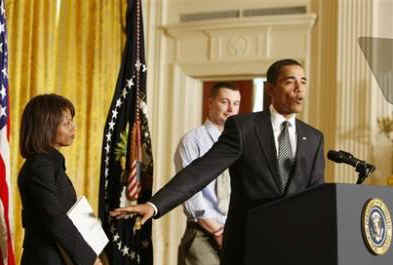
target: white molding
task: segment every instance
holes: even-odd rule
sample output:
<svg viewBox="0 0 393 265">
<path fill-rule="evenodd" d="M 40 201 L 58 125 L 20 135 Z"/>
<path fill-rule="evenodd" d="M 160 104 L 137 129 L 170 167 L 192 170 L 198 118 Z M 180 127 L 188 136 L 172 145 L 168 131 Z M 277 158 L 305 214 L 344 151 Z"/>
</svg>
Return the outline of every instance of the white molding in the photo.
<svg viewBox="0 0 393 265">
<path fill-rule="evenodd" d="M 188 76 L 198 79 L 207 80 L 212 80 L 217 79 L 221 80 L 230 78 L 229 79 L 235 80 L 238 78 L 243 78 L 248 77 L 251 79 L 258 76 L 263 76 L 266 74 L 266 70 L 276 59 L 268 59 L 264 60 L 250 60 L 246 62 L 236 62 L 236 64 L 230 64 L 225 62 L 213 63 L 178 63 L 184 73 Z M 293 58 L 298 60 L 299 62 L 303 62 L 304 58 Z"/>
<path fill-rule="evenodd" d="M 160 28 L 175 44 L 173 63 L 179 64 L 186 75 L 196 78 L 201 78 L 221 76 L 259 76 L 264 75 L 268 66 L 276 60 L 284 58 L 295 58 L 307 64 L 309 57 L 311 29 L 316 20 L 316 14 L 303 14 L 301 15 L 287 15 L 267 16 L 254 18 L 225 19 L 210 21 L 185 23 L 161 26 Z"/>
<path fill-rule="evenodd" d="M 269 26 L 290 26 L 290 27 L 302 25 L 310 29 L 314 25 L 316 18 L 316 14 L 303 14 L 301 15 L 280 15 L 266 16 L 255 18 L 224 19 L 216 20 L 211 20 L 200 22 L 179 23 L 179 24 L 164 25 L 159 28 L 163 29 L 169 36 L 176 37 L 180 34 L 184 32 L 199 31 L 208 31 L 213 30 L 228 29 L 232 30 L 242 28 L 266 27 Z"/>
</svg>

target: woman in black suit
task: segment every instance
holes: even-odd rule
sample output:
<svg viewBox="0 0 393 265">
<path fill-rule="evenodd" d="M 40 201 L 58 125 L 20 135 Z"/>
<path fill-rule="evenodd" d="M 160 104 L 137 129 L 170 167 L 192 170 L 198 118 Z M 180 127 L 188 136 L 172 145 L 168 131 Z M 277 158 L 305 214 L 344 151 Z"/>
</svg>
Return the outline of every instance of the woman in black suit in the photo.
<svg viewBox="0 0 393 265">
<path fill-rule="evenodd" d="M 72 144 L 76 129 L 73 119 L 75 113 L 73 104 L 67 99 L 61 96 L 53 94 L 46 94 L 33 97 L 24 109 L 20 132 L 20 150 L 22 155 L 26 160 L 18 176 L 18 184 L 22 202 L 22 220 L 25 233 L 21 265 L 61 265 L 66 264 L 61 253 L 60 248 L 65 251 L 75 265 L 101 265 L 101 262 L 91 247 L 87 244 L 71 221 L 65 214 L 76 201 L 76 195 L 74 187 L 65 172 L 65 159 L 58 149 Z"/>
</svg>

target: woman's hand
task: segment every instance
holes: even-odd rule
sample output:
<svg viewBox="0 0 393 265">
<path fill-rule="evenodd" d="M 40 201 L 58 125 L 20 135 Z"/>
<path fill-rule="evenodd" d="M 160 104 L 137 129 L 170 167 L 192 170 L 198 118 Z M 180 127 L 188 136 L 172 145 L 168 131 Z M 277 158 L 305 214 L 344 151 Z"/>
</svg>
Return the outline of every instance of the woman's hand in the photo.
<svg viewBox="0 0 393 265">
<path fill-rule="evenodd" d="M 142 225 L 149 219 L 154 216 L 154 209 L 150 204 L 144 203 L 145 204 L 140 204 L 132 206 L 122 208 L 118 208 L 110 212 L 110 216 L 117 218 L 123 218 L 128 215 L 131 214 L 137 214 L 141 216 L 142 217 L 141 221 L 141 225 Z"/>
</svg>

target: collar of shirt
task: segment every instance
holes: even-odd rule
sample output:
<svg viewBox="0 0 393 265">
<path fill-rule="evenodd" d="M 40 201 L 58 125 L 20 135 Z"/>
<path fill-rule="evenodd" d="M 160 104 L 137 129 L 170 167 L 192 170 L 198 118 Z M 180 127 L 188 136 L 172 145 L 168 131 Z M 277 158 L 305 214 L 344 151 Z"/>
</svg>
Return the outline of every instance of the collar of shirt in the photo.
<svg viewBox="0 0 393 265">
<path fill-rule="evenodd" d="M 275 109 L 273 105 L 270 105 L 269 110 L 270 108 L 271 116 L 271 121 L 273 128 L 273 130 L 281 130 L 281 126 L 282 122 L 287 121 L 289 122 L 289 128 L 296 128 L 295 116 L 297 116 L 294 114 L 290 115 L 290 117 L 288 119 L 286 118 Z"/>
<path fill-rule="evenodd" d="M 288 127 L 290 142 L 292 149 L 293 153 L 296 154 L 297 145 L 296 136 L 296 123 L 295 114 L 292 114 L 287 120 L 284 116 L 277 112 L 277 110 L 272 106 L 274 105 L 270 105 L 269 107 L 271 115 L 271 121 L 273 129 L 274 139 L 276 150 L 278 156 L 278 138 L 281 132 L 281 125 L 283 121 L 288 121 L 289 123 L 289 127 Z"/>
<path fill-rule="evenodd" d="M 214 142 L 216 142 L 221 134 L 221 132 L 213 122 L 208 119 L 207 118 L 204 124 L 204 125 L 209 134 L 212 138 Z"/>
</svg>

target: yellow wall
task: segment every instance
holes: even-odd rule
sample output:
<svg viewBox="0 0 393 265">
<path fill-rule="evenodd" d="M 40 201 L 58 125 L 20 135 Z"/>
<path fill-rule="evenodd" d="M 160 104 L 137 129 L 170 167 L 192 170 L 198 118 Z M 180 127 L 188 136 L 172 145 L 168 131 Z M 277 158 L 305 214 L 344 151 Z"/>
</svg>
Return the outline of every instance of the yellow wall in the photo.
<svg viewBox="0 0 393 265">
<path fill-rule="evenodd" d="M 66 159 L 67 172 L 76 187 L 78 194 L 85 194 L 95 207 L 97 208 L 101 145 L 102 133 L 107 111 L 112 97 L 120 61 L 124 38 L 121 32 L 122 19 L 126 4 L 123 0 L 109 1 L 88 1 L 18 0 L 16 1 L 6 1 L 6 12 L 8 20 L 9 60 L 9 76 L 11 115 L 11 145 L 12 191 L 14 206 L 14 241 L 18 265 L 23 235 L 20 216 L 21 206 L 16 181 L 18 171 L 23 161 L 18 151 L 20 119 L 24 106 L 32 96 L 42 93 L 57 93 L 67 97 L 75 104 L 76 112 L 77 137 L 73 147 L 63 149 Z"/>
</svg>

